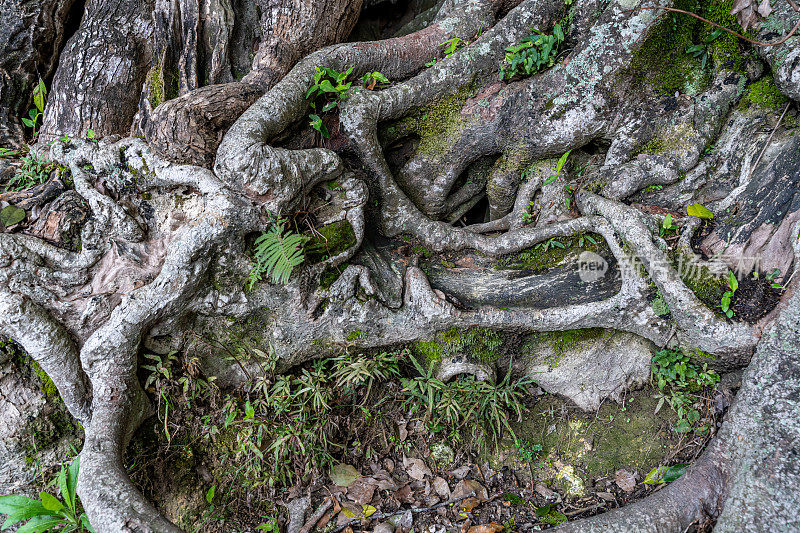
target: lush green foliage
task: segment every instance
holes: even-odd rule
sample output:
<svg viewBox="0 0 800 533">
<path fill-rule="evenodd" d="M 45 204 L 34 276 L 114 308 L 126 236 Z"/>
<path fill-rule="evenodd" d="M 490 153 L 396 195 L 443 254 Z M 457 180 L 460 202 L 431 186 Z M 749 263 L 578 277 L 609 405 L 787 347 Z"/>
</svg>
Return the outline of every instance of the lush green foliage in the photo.
<svg viewBox="0 0 800 533">
<path fill-rule="evenodd" d="M 445 383 L 435 377 L 435 362 L 431 361 L 426 368 L 413 357 L 408 356 L 420 376 L 403 379 L 403 393 L 407 396 L 406 405 L 410 407 L 412 412 L 424 411 L 424 418 L 433 432 L 448 430 L 453 441 L 460 441 L 459 430 L 464 427 L 474 428 L 475 444 L 480 450 L 486 450 L 494 443 L 498 442 L 504 430 L 508 430 L 516 441 L 513 430 L 510 425 L 510 413 L 516 413 L 517 417 L 521 417 L 522 402 L 525 392 L 524 386 L 531 382 L 526 379 L 511 381 L 509 372 L 498 384 L 477 381 L 472 376 Z"/>
<path fill-rule="evenodd" d="M 346 99 L 352 83 L 345 81 L 355 68 L 351 67 L 344 72 L 340 72 L 326 67 L 316 67 L 316 70 L 313 83 L 306 92 L 306 99 L 310 100 L 310 106 L 316 112 L 309 115 L 310 126 L 326 138 L 330 138 L 330 133 L 323 121 L 321 115 L 330 111 L 337 107 L 341 101 Z"/>
<path fill-rule="evenodd" d="M 263 275 L 268 275 L 273 283 L 286 284 L 294 268 L 303 263 L 305 259 L 303 248 L 309 238 L 285 229 L 286 219 L 277 219 L 270 227 L 267 232 L 262 233 L 255 241 L 254 259 L 248 279 L 248 288 L 252 289 L 257 282 L 261 281 Z"/>
<path fill-rule="evenodd" d="M 22 165 L 6 185 L 6 191 L 17 191 L 26 189 L 45 182 L 54 168 L 53 164 L 46 161 L 38 156 L 34 153 L 30 151 L 22 160 Z"/>
<path fill-rule="evenodd" d="M 706 362 L 701 366 L 690 356 L 678 351 L 668 350 L 662 350 L 654 354 L 651 366 L 651 379 L 657 386 L 660 392 L 660 398 L 656 409 L 656 413 L 667 402 L 677 414 L 679 419 L 676 429 L 679 433 L 687 433 L 691 431 L 698 433 L 704 433 L 708 431 L 709 427 L 697 425 L 701 418 L 701 413 L 696 409 L 695 405 L 701 398 L 700 394 L 716 385 L 720 379 L 717 373 L 708 369 Z"/>
<path fill-rule="evenodd" d="M 27 520 L 25 524 L 19 527 L 18 533 L 33 533 L 56 532 L 65 533 L 83 531 L 94 532 L 85 514 L 80 511 L 76 490 L 79 470 L 79 457 L 76 457 L 68 468 L 62 467 L 56 481 L 60 490 L 61 500 L 47 492 L 41 492 L 39 500 L 17 495 L 0 496 L 0 513 L 8 516 L 1 529 L 5 530 L 18 523 Z"/>
<path fill-rule="evenodd" d="M 654 484 L 668 483 L 676 480 L 685 473 L 689 465 L 685 463 L 679 463 L 669 467 L 665 466 L 661 466 L 654 468 L 650 471 L 642 482 L 642 483 L 651 485 Z"/>
<path fill-rule="evenodd" d="M 526 77 L 550 67 L 555 63 L 559 48 L 564 41 L 565 35 L 561 25 L 557 23 L 554 27 L 553 34 L 549 35 L 534 29 L 534 35 L 523 39 L 520 44 L 505 48 L 506 55 L 500 65 L 500 78 L 504 80 L 510 80 L 518 76 Z"/>
</svg>

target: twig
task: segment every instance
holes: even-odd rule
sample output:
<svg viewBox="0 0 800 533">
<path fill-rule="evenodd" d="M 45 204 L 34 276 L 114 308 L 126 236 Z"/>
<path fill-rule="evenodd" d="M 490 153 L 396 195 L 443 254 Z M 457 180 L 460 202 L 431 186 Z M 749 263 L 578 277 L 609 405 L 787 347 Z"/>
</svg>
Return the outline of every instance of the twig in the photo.
<svg viewBox="0 0 800 533">
<path fill-rule="evenodd" d="M 748 174 L 748 181 L 752 175 L 752 174 L 760 162 L 776 131 L 780 125 L 792 102 L 790 100 L 786 105 L 783 112 L 780 117 L 779 120 L 773 129 L 765 144 L 760 153 L 756 161 L 752 166 Z"/>
<path fill-rule="evenodd" d="M 475 497 L 475 492 L 473 491 L 459 498 L 440 503 L 424 508 L 414 508 L 409 510 L 413 513 L 419 513 L 426 512 L 454 504 L 471 497 Z M 381 520 L 406 513 L 409 509 L 401 510 L 389 513 L 378 513 L 370 516 L 369 519 Z M 338 533 L 346 528 L 346 527 L 360 523 L 362 521 L 363 517 L 354 519 L 337 527 L 330 532 L 333 533 Z"/>
<path fill-rule="evenodd" d="M 800 26 L 800 19 L 790 32 L 785 37 L 778 41 L 771 43 L 753 40 L 732 30 L 729 29 L 689 11 L 668 7 L 657 6 L 653 7 L 643 7 L 621 11 L 624 13 L 646 10 L 662 10 L 680 13 L 688 15 L 722 30 L 734 36 L 756 45 L 761 46 L 775 46 L 783 43 L 793 36 Z"/>
<path fill-rule="evenodd" d="M 319 521 L 322 517 L 332 506 L 332 496 L 327 498 L 318 508 L 315 512 L 303 526 L 298 533 L 309 533 Z"/>
</svg>

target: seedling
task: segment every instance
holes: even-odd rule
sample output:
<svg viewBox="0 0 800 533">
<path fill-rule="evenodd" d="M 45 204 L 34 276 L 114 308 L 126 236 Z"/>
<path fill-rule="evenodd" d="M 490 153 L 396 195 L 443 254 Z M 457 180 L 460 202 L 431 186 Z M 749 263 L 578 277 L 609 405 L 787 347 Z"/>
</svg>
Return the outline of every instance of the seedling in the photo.
<svg viewBox="0 0 800 533">
<path fill-rule="evenodd" d="M 722 310 L 728 318 L 732 318 L 734 314 L 733 310 L 730 307 L 731 301 L 734 296 L 736 291 L 738 288 L 738 281 L 734 273 L 729 271 L 727 278 L 729 290 L 724 293 L 721 299 L 720 306 Z"/>
</svg>

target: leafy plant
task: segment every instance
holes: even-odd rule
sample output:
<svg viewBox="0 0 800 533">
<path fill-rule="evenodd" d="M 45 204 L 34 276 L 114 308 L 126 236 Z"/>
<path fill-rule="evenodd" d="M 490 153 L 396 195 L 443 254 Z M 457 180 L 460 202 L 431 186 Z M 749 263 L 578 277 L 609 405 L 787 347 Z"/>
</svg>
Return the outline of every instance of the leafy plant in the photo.
<svg viewBox="0 0 800 533">
<path fill-rule="evenodd" d="M 380 84 L 387 87 L 390 83 L 386 76 L 379 72 L 375 71 L 376 72 L 369 72 L 362 76 L 362 83 L 364 87 L 369 90 L 374 90 L 377 85 Z"/>
<path fill-rule="evenodd" d="M 273 283 L 287 284 L 293 269 L 303 263 L 305 259 L 303 248 L 309 238 L 285 229 L 286 219 L 279 219 L 271 224 L 269 229 L 256 239 L 255 244 L 254 258 L 248 280 L 248 288 L 252 289 L 262 278 L 265 274 L 270 277 Z"/>
<path fill-rule="evenodd" d="M 696 58 L 701 60 L 702 68 L 705 68 L 709 57 L 709 49 L 710 44 L 721 36 L 724 30 L 716 29 L 704 39 L 702 43 L 690 46 L 686 48 L 686 53 Z"/>
<path fill-rule="evenodd" d="M 538 520 L 551 525 L 558 525 L 568 521 L 567 516 L 555 508 L 555 504 L 551 503 L 536 509 L 535 513 Z"/>
<path fill-rule="evenodd" d="M 43 81 L 40 78 L 33 91 L 33 99 L 35 107 L 29 110 L 28 117 L 22 117 L 21 120 L 23 124 L 33 130 L 33 136 L 35 137 L 38 133 L 37 128 L 44 109 L 47 90 Z"/>
<path fill-rule="evenodd" d="M 22 190 L 44 183 L 48 179 L 50 174 L 54 169 L 54 165 L 41 158 L 31 151 L 22 160 L 22 165 L 6 185 L 6 191 L 17 191 Z"/>
<path fill-rule="evenodd" d="M 41 492 L 39 501 L 20 495 L 10 495 L 0 496 L 0 513 L 8 516 L 1 529 L 5 530 L 18 523 L 27 520 L 16 532 L 21 533 L 33 533 L 56 532 L 64 533 L 84 531 L 95 533 L 85 513 L 80 512 L 76 489 L 77 485 L 79 468 L 79 457 L 76 457 L 68 468 L 62 467 L 57 478 L 61 499 L 57 498 L 48 492 Z"/>
<path fill-rule="evenodd" d="M 318 66 L 315 71 L 314 80 L 306 94 L 306 99 L 310 100 L 310 107 L 316 112 L 309 115 L 310 126 L 319 132 L 325 138 L 329 138 L 330 134 L 322 119 L 321 115 L 330 111 L 337 107 L 341 101 L 345 100 L 352 83 L 345 81 L 355 68 L 351 67 L 342 73 L 332 69 Z M 317 106 L 321 106 L 318 112 Z"/>
<path fill-rule="evenodd" d="M 678 227 L 673 221 L 671 214 L 667 214 L 663 220 L 661 224 L 659 232 L 660 236 L 674 235 Z"/>
<path fill-rule="evenodd" d="M 510 80 L 517 76 L 527 77 L 543 69 L 551 67 L 555 62 L 559 47 L 563 43 L 565 36 L 561 25 L 557 23 L 554 27 L 553 34 L 547 35 L 533 28 L 534 35 L 523 39 L 520 44 L 507 47 L 504 59 L 500 65 L 500 80 Z"/>
<path fill-rule="evenodd" d="M 18 150 L 6 148 L 0 148 L 0 158 L 11 157 L 16 157 L 21 154 L 19 150 Z"/>
<path fill-rule="evenodd" d="M 730 308 L 731 302 L 738 288 L 738 280 L 733 272 L 729 271 L 727 281 L 729 289 L 723 294 L 720 302 L 720 306 L 722 310 L 728 318 L 732 318 L 735 312 Z"/>
<path fill-rule="evenodd" d="M 551 175 L 545 179 L 542 185 L 544 186 L 548 185 L 556 180 L 560 175 L 571 152 L 571 149 L 564 154 L 560 157 L 554 169 L 555 173 Z"/>
<path fill-rule="evenodd" d="M 445 383 L 435 377 L 435 362 L 431 361 L 426 368 L 410 354 L 409 359 L 420 376 L 412 378 L 406 378 L 402 380 L 403 387 L 402 391 L 406 398 L 405 404 L 413 412 L 419 410 L 424 411 L 423 418 L 429 422 L 429 426 L 447 428 L 453 433 L 463 427 L 474 428 L 474 443 L 480 450 L 487 450 L 493 444 L 499 441 L 504 431 L 508 430 L 516 441 L 516 435 L 511 427 L 509 413 L 516 413 L 519 419 L 521 414 L 524 386 L 530 382 L 526 379 L 511 381 L 509 371 L 499 383 L 495 384 L 478 381 L 472 376 Z"/>
<path fill-rule="evenodd" d="M 719 381 L 719 375 L 715 372 L 708 370 L 706 362 L 701 366 L 689 356 L 680 351 L 666 350 L 661 350 L 654 355 L 651 365 L 651 378 L 656 384 L 660 392 L 660 396 L 655 412 L 657 413 L 667 402 L 678 415 L 677 433 L 687 433 L 693 430 L 697 433 L 704 433 L 708 428 L 704 426 L 697 426 L 701 416 L 695 405 L 701 398 L 698 394 L 708 388 L 713 388 Z"/>
<path fill-rule="evenodd" d="M 445 59 L 451 56 L 459 49 L 465 45 L 462 39 L 455 37 L 440 43 L 440 46 L 445 46 L 444 52 L 445 56 Z M 437 59 L 433 59 L 433 60 L 425 64 L 426 67 L 430 67 L 437 63 Z"/>
</svg>

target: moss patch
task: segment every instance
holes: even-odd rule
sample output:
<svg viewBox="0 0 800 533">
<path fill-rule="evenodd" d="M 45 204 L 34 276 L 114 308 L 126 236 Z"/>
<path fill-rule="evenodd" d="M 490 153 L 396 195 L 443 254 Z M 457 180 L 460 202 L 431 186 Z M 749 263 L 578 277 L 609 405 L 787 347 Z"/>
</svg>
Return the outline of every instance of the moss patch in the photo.
<svg viewBox="0 0 800 533">
<path fill-rule="evenodd" d="M 584 478 L 589 482 L 604 476 L 612 476 L 617 469 L 625 469 L 645 473 L 660 464 L 665 455 L 679 443 L 681 437 L 673 430 L 678 419 L 671 409 L 663 408 L 654 416 L 657 400 L 653 398 L 654 392 L 650 387 L 630 394 L 624 405 L 605 403 L 596 413 L 585 413 L 575 408 L 564 408 L 564 401 L 553 396 L 546 396 L 536 402 L 521 422 L 514 426 L 514 430 L 521 442 L 537 443 L 542 446 L 538 461 L 532 463 L 535 478 L 555 481 L 559 470 L 555 465 L 574 468 L 573 473 Z M 513 444 L 507 443 L 507 461 L 519 463 Z"/>
<path fill-rule="evenodd" d="M 578 235 L 571 237 L 563 237 L 552 239 L 546 243 L 542 243 L 514 254 L 510 254 L 500 258 L 499 263 L 500 268 L 519 269 L 530 269 L 536 272 L 543 272 L 560 264 L 569 256 L 585 251 L 591 251 L 597 253 L 602 248 L 607 248 L 602 236 L 593 233 L 585 235 Z"/>
<path fill-rule="evenodd" d="M 356 244 L 356 237 L 350 222 L 343 220 L 322 227 L 318 229 L 317 233 L 310 235 L 311 239 L 306 245 L 305 249 L 307 262 L 316 263 L 330 257 L 333 257 L 343 252 Z"/>
<path fill-rule="evenodd" d="M 715 28 L 687 15 L 669 12 L 633 58 L 632 65 L 635 82 L 652 86 L 659 94 L 670 95 L 677 91 L 681 91 L 687 94 L 696 94 L 708 87 L 711 80 L 711 68 L 704 69 L 700 60 L 686 53 L 687 47 L 703 42 Z M 732 6 L 732 0 L 721 2 L 699 2 L 695 0 L 680 0 L 675 3 L 676 8 L 696 13 L 712 21 L 741 33 L 741 28 L 730 13 Z M 725 33 L 711 43 L 708 49 L 713 64 L 736 70 L 740 70 L 742 59 L 736 39 L 730 35 Z"/>
<path fill-rule="evenodd" d="M 551 368 L 555 368 L 566 351 L 582 342 L 592 339 L 607 337 L 613 335 L 613 330 L 607 330 L 600 328 L 590 328 L 586 329 L 576 329 L 561 331 L 534 333 L 527 336 L 521 350 L 523 354 L 529 354 L 526 356 L 536 355 L 531 353 L 543 344 L 551 345 L 552 350 L 552 355 L 547 361 Z"/>
<path fill-rule="evenodd" d="M 381 129 L 382 143 L 388 143 L 415 134 L 420 140 L 416 151 L 421 154 L 434 154 L 442 152 L 453 138 L 457 136 L 467 123 L 467 119 L 461 113 L 466 101 L 475 94 L 475 90 L 469 87 L 461 89 L 454 94 L 436 101 L 432 104 L 417 109 L 404 118 Z"/>
<path fill-rule="evenodd" d="M 461 330 L 456 327 L 439 334 L 431 341 L 419 342 L 412 346 L 412 350 L 415 355 L 424 359 L 426 364 L 439 361 L 456 353 L 461 352 L 479 362 L 491 363 L 497 360 L 500 354 L 500 348 L 503 343 L 503 337 L 501 333 L 484 328 L 476 328 L 468 330 Z"/>
<path fill-rule="evenodd" d="M 768 75 L 763 78 L 747 86 L 739 105 L 739 109 L 745 109 L 751 107 L 755 107 L 763 109 L 774 109 L 786 103 L 788 100 L 777 88 L 772 77 Z"/>
</svg>

